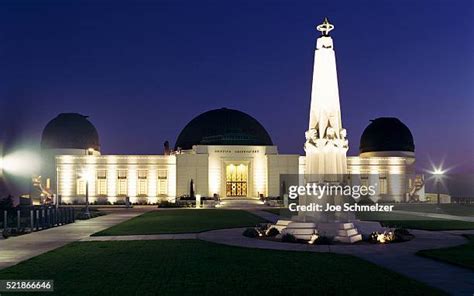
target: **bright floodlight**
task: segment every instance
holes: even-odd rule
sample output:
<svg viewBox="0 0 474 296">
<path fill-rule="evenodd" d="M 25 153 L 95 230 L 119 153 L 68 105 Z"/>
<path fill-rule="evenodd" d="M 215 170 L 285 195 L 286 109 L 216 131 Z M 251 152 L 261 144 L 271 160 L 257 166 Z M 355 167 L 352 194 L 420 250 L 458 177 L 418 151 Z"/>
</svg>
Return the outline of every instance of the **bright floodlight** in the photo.
<svg viewBox="0 0 474 296">
<path fill-rule="evenodd" d="M 434 174 L 432 175 L 440 176 L 444 174 L 444 171 L 442 169 L 438 168 L 436 168 L 432 173 Z"/>
<path fill-rule="evenodd" d="M 92 174 L 90 170 L 84 169 L 86 170 L 81 171 L 80 175 L 79 175 L 81 179 L 82 179 L 89 182 L 92 180 Z"/>
<path fill-rule="evenodd" d="M 4 171 L 13 175 L 22 176 L 30 176 L 34 174 L 39 170 L 40 166 L 40 159 L 38 155 L 30 151 L 20 150 L 6 155 L 0 160 L 0 164 L 1 168 Z"/>
</svg>

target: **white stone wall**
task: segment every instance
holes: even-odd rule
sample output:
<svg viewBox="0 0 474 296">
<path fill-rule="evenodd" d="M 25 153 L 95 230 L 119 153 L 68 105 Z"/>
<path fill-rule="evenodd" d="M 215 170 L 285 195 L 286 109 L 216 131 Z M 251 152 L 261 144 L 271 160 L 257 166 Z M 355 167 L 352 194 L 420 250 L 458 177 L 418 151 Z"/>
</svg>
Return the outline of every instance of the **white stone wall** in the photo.
<svg viewBox="0 0 474 296">
<path fill-rule="evenodd" d="M 72 203 L 76 200 L 80 202 L 84 202 L 85 196 L 78 196 L 77 191 L 78 180 L 79 174 L 87 174 L 89 182 L 89 198 L 90 202 L 101 200 L 105 200 L 113 203 L 119 200 L 123 200 L 125 196 L 118 196 L 118 172 L 123 170 L 127 172 L 127 194 L 130 198 L 131 202 L 136 202 L 145 200 L 150 203 L 156 203 L 160 199 L 174 199 L 176 195 L 176 158 L 173 154 L 168 156 L 162 155 L 60 155 L 56 157 L 57 166 L 58 184 L 57 192 L 65 203 Z M 106 170 L 107 196 L 99 196 L 97 193 L 97 170 Z M 166 196 L 159 196 L 157 191 L 158 175 L 159 171 L 167 171 L 167 186 L 168 188 Z M 147 172 L 146 183 L 147 192 L 146 196 L 138 196 L 138 172 L 141 170 Z"/>
<path fill-rule="evenodd" d="M 382 194 L 378 193 L 373 199 L 375 201 L 383 200 L 401 202 L 406 200 L 406 195 L 409 189 L 408 186 L 408 179 L 414 176 L 414 158 L 409 155 L 409 157 L 391 157 L 387 156 L 383 157 L 361 157 L 353 156 L 347 157 L 348 169 L 348 173 L 351 177 L 352 184 L 356 185 L 362 182 L 361 177 L 367 176 L 369 185 L 379 182 L 379 178 L 386 178 L 387 186 L 387 194 Z M 305 175 L 305 164 L 306 158 L 303 156 L 299 156 L 299 175 Z"/>
<path fill-rule="evenodd" d="M 348 157 L 348 172 L 351 176 L 353 184 L 362 183 L 360 179 L 364 177 L 368 179 L 368 185 L 376 185 L 380 184 L 380 178 L 385 178 L 386 182 L 387 192 L 383 195 L 377 186 L 377 194 L 371 198 L 374 201 L 393 201 L 400 202 L 405 201 L 406 195 L 408 191 L 408 182 L 411 159 L 404 157 Z"/>
<path fill-rule="evenodd" d="M 195 189 L 195 194 L 199 194 L 203 196 L 207 196 L 209 191 L 208 188 L 208 154 L 177 154 L 176 157 L 176 196 L 180 197 L 179 196 L 190 193 L 190 185 L 191 179 L 193 180 Z"/>
<path fill-rule="evenodd" d="M 211 197 L 214 193 L 218 193 L 222 198 L 226 198 L 226 190 L 225 185 L 226 181 L 225 170 L 226 166 L 230 164 L 244 164 L 248 166 L 247 197 L 253 198 L 259 196 L 259 194 L 268 195 L 267 184 L 267 155 L 277 155 L 278 151 L 276 146 L 242 146 L 236 145 L 234 146 L 196 146 L 195 149 L 197 153 L 208 153 L 209 157 L 209 194 Z"/>
<path fill-rule="evenodd" d="M 84 156 L 88 154 L 88 150 L 84 149 L 45 149 L 41 151 L 41 171 L 42 181 L 46 183 L 46 179 L 50 179 L 50 187 L 53 192 L 57 192 L 58 188 L 56 164 L 56 156 L 61 155 L 73 155 Z M 100 155 L 100 152 L 95 151 L 95 155 Z"/>
<path fill-rule="evenodd" d="M 299 173 L 299 155 L 267 155 L 267 161 L 268 165 L 267 174 L 267 184 L 268 196 L 275 197 L 280 195 L 281 180 L 280 175 L 285 174 L 295 174 L 295 175 Z"/>
</svg>

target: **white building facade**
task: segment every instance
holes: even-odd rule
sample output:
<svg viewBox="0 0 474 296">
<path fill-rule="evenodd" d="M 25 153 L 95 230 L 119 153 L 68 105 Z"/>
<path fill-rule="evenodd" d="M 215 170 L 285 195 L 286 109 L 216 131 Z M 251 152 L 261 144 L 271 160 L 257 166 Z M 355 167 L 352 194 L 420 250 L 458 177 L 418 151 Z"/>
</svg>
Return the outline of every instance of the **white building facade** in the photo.
<svg viewBox="0 0 474 296">
<path fill-rule="evenodd" d="M 217 195 L 222 198 L 254 198 L 271 196 L 276 197 L 280 195 L 280 174 L 299 174 L 299 155 L 279 155 L 276 146 L 251 146 L 225 145 L 213 146 L 197 145 L 192 149 L 169 155 L 60 155 L 56 157 L 57 183 L 57 191 L 63 203 L 74 203 L 83 201 L 86 191 L 86 182 L 88 182 L 89 197 L 91 202 L 106 203 L 120 203 L 128 196 L 133 203 L 157 203 L 161 200 L 174 201 L 176 197 L 190 195 L 190 185 L 195 193 L 207 198 Z"/>
<path fill-rule="evenodd" d="M 424 199 L 422 177 L 414 175 L 414 142 L 410 130 L 397 118 L 378 118 L 372 121 L 362 135 L 359 150 L 361 155 L 346 157 L 348 146 L 340 112 L 337 76 L 332 38 L 328 35 L 332 25 L 326 22 L 317 28 L 324 34 L 317 40 L 313 78 L 312 97 L 309 128 L 306 134 L 306 157 L 293 154 L 280 154 L 265 129 L 256 119 L 241 111 L 224 108 L 212 110 L 199 115 L 188 123 L 178 137 L 174 149 L 166 147 L 163 155 L 101 155 L 98 132 L 86 117 L 76 113 L 63 113 L 48 123 L 43 132 L 42 138 L 43 164 L 42 175 L 52 194 L 60 196 L 63 203 L 83 203 L 87 184 L 90 201 L 100 203 L 122 203 L 128 196 L 133 203 L 158 203 L 163 200 L 174 202 L 178 197 L 193 194 L 209 197 L 252 199 L 267 197 L 282 197 L 286 190 L 282 175 L 302 175 L 307 173 L 307 157 L 312 157 L 311 163 L 315 164 L 313 173 L 324 167 L 323 174 L 330 165 L 337 174 L 348 174 L 351 184 L 376 184 L 379 192 L 371 199 L 399 202 Z M 334 153 L 321 153 L 334 146 Z"/>
</svg>

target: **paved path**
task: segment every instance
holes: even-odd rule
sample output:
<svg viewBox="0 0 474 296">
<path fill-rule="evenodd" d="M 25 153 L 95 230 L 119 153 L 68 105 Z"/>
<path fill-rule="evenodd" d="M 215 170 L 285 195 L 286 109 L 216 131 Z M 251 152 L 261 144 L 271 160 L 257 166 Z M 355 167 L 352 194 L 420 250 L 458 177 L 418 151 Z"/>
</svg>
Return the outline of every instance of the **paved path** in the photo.
<svg viewBox="0 0 474 296">
<path fill-rule="evenodd" d="M 82 239 L 79 241 L 120 241 L 143 240 L 172 240 L 193 239 L 197 239 L 199 234 L 197 233 L 183 233 L 181 234 L 167 234 L 145 235 L 135 235 L 113 236 L 90 236 Z"/>
<path fill-rule="evenodd" d="M 102 216 L 88 220 L 77 221 L 75 223 L 40 231 L 16 237 L 12 237 L 5 240 L 0 240 L 0 269 L 2 269 L 65 245 L 71 242 L 77 241 L 89 236 L 94 233 L 105 229 L 150 210 L 155 210 L 155 208 L 147 207 L 117 210 L 111 211 L 108 215 Z"/>
<path fill-rule="evenodd" d="M 413 216 L 432 218 L 442 219 L 455 220 L 469 222 L 474 222 L 474 217 L 468 216 L 460 216 L 445 214 L 436 213 L 418 212 L 399 210 L 393 210 L 392 213 L 404 214 L 415 215 Z"/>
</svg>

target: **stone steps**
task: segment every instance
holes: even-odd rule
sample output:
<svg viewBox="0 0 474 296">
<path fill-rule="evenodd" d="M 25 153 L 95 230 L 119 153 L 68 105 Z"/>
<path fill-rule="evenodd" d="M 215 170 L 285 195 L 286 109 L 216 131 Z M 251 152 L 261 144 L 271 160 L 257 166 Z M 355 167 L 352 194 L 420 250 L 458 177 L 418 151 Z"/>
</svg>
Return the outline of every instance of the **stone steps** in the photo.
<svg viewBox="0 0 474 296">
<path fill-rule="evenodd" d="M 362 235 L 358 232 L 357 228 L 355 228 L 353 223 L 342 223 L 339 225 L 339 229 L 336 236 L 334 238 L 335 241 L 346 243 L 354 243 L 362 240 Z"/>
</svg>

